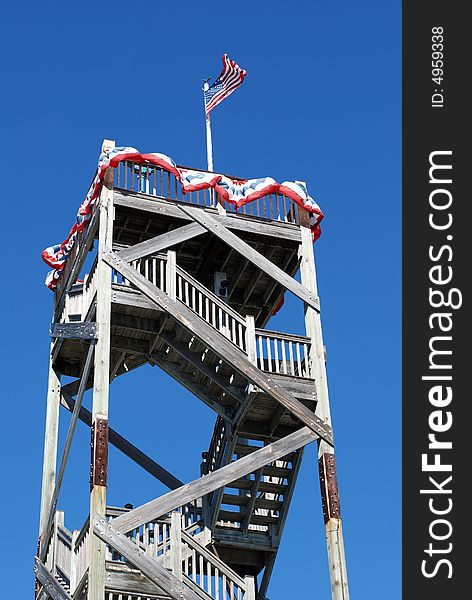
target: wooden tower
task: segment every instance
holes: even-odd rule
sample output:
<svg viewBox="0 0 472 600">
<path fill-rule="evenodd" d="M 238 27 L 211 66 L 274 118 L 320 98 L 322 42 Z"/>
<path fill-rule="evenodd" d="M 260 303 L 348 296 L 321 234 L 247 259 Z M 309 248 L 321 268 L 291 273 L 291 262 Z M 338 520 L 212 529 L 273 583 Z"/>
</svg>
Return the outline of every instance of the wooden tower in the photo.
<svg viewBox="0 0 472 600">
<path fill-rule="evenodd" d="M 262 198 L 236 211 L 210 190 L 182 194 L 174 176 L 159 167 L 143 167 L 127 161 L 108 169 L 88 227 L 76 239 L 56 288 L 52 326 L 38 553 L 35 559 L 36 598 L 107 600 L 265 600 L 305 445 L 316 440 L 319 453 L 319 474 L 333 600 L 349 599 L 335 461 L 312 238 L 306 211 L 280 193 Z M 214 431 L 202 461 L 200 478 L 184 484 L 109 426 L 109 383 L 147 363 L 159 367 L 217 413 Z M 81 529 L 67 530 L 57 503 L 77 419 L 91 427 L 90 515 Z M 137 508 L 107 506 L 107 471 L 108 443 L 117 448 L 168 487 L 171 491 Z M 304 302 L 305 336 L 266 330 L 265 326 L 285 293 L 293 293 Z M 65 445 L 58 461 L 58 425 L 60 404 L 72 413 Z M 92 413 L 81 405 L 85 390 L 93 388 Z M 61 376 L 75 377 L 71 384 L 61 385 Z M 315 588 L 305 598 L 318 598 Z M 301 284 L 293 278 L 300 268 Z M 86 258 L 89 272 L 83 275 Z"/>
</svg>

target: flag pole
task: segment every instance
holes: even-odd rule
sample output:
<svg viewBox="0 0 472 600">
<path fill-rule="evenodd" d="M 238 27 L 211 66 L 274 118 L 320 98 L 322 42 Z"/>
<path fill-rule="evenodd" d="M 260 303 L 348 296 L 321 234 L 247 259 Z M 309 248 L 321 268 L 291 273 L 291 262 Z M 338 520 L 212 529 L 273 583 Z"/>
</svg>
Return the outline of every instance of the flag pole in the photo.
<svg viewBox="0 0 472 600">
<path fill-rule="evenodd" d="M 205 95 L 204 97 L 204 101 L 206 128 L 206 135 L 207 157 L 207 168 L 209 172 L 213 172 L 213 160 L 212 139 L 210 115 L 206 114 Z M 203 92 L 206 92 L 210 86 L 207 79 L 203 86 Z"/>
</svg>

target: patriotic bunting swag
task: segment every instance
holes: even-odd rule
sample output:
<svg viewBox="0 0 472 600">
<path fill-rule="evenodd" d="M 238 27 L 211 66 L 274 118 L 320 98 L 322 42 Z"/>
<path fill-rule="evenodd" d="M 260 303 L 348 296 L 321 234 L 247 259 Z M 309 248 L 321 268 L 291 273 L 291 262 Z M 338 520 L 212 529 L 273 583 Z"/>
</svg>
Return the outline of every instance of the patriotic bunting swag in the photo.
<svg viewBox="0 0 472 600">
<path fill-rule="evenodd" d="M 56 287 L 62 269 L 78 235 L 87 225 L 91 217 L 94 203 L 100 193 L 106 169 L 110 167 L 115 167 L 122 161 L 128 160 L 145 165 L 155 165 L 174 174 L 182 186 L 184 194 L 193 191 L 213 188 L 227 202 L 238 208 L 252 201 L 273 193 L 279 193 L 287 196 L 310 213 L 310 222 L 314 240 L 318 239 L 321 232 L 319 224 L 323 218 L 323 214 L 317 203 L 309 195 L 306 186 L 299 182 L 286 181 L 280 184 L 270 177 L 246 180 L 233 180 L 223 175 L 210 172 L 195 171 L 178 167 L 170 157 L 159 153 L 142 154 L 133 147 L 117 147 L 100 155 L 97 172 L 85 199 L 79 209 L 76 221 L 63 243 L 46 248 L 42 253 L 43 261 L 53 269 L 46 277 L 46 286 L 52 290 Z"/>
</svg>

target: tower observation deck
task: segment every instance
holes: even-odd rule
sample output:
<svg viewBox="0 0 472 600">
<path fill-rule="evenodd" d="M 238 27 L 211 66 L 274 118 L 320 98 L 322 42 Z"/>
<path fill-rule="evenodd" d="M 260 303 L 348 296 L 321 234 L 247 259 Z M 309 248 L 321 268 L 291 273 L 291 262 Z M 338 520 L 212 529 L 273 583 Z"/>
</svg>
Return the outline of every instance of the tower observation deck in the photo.
<svg viewBox="0 0 472 600">
<path fill-rule="evenodd" d="M 86 226 L 77 232 L 55 284 L 47 406 L 38 554 L 35 559 L 36 599 L 110 600 L 267 600 L 268 589 L 305 446 L 316 441 L 332 596 L 333 600 L 349 599 L 319 305 L 309 212 L 286 195 L 275 191 L 236 209 L 211 187 L 183 193 L 177 175 L 163 166 L 143 161 L 125 160 L 106 169 Z M 113 380 L 148 363 L 164 371 L 215 412 L 214 432 L 202 456 L 200 477 L 185 484 L 117 432 L 109 421 L 109 389 Z M 91 428 L 90 518 L 68 530 L 58 499 L 77 420 Z M 110 443 L 169 488 L 168 492 L 138 507 L 114 507 L 107 504 L 108 447 Z M 264 328 L 287 292 L 303 301 L 306 335 L 296 335 Z M 58 457 L 58 424 L 61 405 L 71 413 L 67 439 Z M 93 389 L 92 412 L 81 405 L 86 389 Z M 305 598 L 317 598 L 316 589 L 309 588 Z M 61 376 L 75 379 L 61 386 Z M 133 405 L 133 417 L 141 409 Z M 300 283 L 293 277 L 300 270 Z"/>
</svg>

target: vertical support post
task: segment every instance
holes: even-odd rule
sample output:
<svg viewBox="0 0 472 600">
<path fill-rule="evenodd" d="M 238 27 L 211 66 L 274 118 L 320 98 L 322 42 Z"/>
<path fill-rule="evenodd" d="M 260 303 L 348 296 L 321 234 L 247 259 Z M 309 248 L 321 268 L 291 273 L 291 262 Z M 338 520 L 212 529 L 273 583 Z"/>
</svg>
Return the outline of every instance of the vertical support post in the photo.
<svg viewBox="0 0 472 600">
<path fill-rule="evenodd" d="M 97 276 L 97 296 L 96 319 L 98 330 L 98 338 L 95 350 L 92 419 L 92 450 L 90 506 L 91 517 L 96 513 L 104 517 L 106 510 L 107 463 L 108 429 L 109 377 L 110 369 L 110 331 L 111 309 L 111 268 L 100 258 L 105 247 L 112 248 L 114 208 L 113 203 L 113 169 L 109 168 L 106 172 L 100 198 L 100 211 Z M 90 535 L 88 549 L 89 574 L 88 579 L 88 600 L 103 600 L 105 592 L 105 569 L 106 549 L 104 544 L 96 535 Z M 113 141 L 105 140 L 102 151 L 109 151 L 116 145 Z"/>
<path fill-rule="evenodd" d="M 257 366 L 256 344 L 255 327 L 255 321 L 254 316 L 250 315 L 246 315 L 246 352 L 248 356 L 249 361 L 253 364 Z"/>
<path fill-rule="evenodd" d="M 52 554 L 51 570 L 52 574 L 56 575 L 57 571 L 56 567 L 57 563 L 58 543 L 58 533 L 59 525 L 64 526 L 64 511 L 56 511 L 54 517 L 52 539 L 52 549 L 51 556 Z"/>
<path fill-rule="evenodd" d="M 255 580 L 253 576 L 245 576 L 245 579 L 244 577 L 246 591 L 245 596 L 244 595 L 245 600 L 256 600 Z"/>
<path fill-rule="evenodd" d="M 176 299 L 176 252 L 171 250 L 167 250 L 166 277 L 166 292 L 171 299 Z"/>
<path fill-rule="evenodd" d="M 40 547 L 43 542 L 48 543 L 45 539 L 47 533 L 45 529 L 47 525 L 48 518 L 55 486 L 57 459 L 59 416 L 59 411 L 61 392 L 60 372 L 53 366 L 51 354 L 50 355 L 46 415 L 44 446 L 41 500 L 39 532 Z"/>
<path fill-rule="evenodd" d="M 171 527 L 170 536 L 171 558 L 172 571 L 174 576 L 182 582 L 182 552 L 181 529 L 182 516 L 180 512 L 174 510 L 171 514 Z"/>
<path fill-rule="evenodd" d="M 346 563 L 345 558 L 337 479 L 336 474 L 334 449 L 322 439 L 318 441 L 318 456 L 321 492 L 325 525 L 332 598 L 334 600 L 349 600 L 349 594 Z M 327 424 L 331 425 L 331 420 L 325 361 L 325 351 L 323 343 L 321 320 L 320 314 L 312 308 L 305 304 L 305 312 L 306 334 L 311 340 L 311 351 L 310 355 L 311 369 L 316 382 L 317 396 L 317 414 Z M 312 235 L 309 225 L 308 213 L 300 210 L 301 232 L 301 244 L 299 250 L 301 283 L 311 291 L 314 295 L 318 296 Z"/>
<path fill-rule="evenodd" d="M 76 589 L 78 583 L 77 578 L 77 566 L 78 568 L 77 560 L 77 556 L 75 552 L 75 548 L 80 531 L 78 530 L 73 530 L 72 534 L 71 547 L 71 556 L 70 579 L 70 594 L 73 596 Z"/>
</svg>

